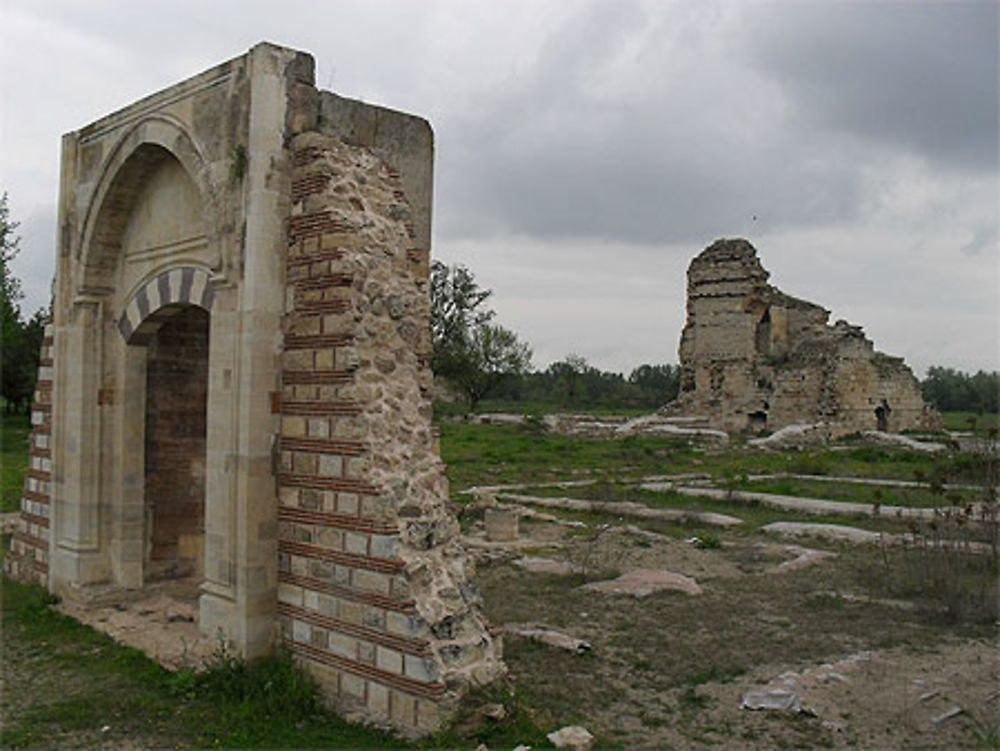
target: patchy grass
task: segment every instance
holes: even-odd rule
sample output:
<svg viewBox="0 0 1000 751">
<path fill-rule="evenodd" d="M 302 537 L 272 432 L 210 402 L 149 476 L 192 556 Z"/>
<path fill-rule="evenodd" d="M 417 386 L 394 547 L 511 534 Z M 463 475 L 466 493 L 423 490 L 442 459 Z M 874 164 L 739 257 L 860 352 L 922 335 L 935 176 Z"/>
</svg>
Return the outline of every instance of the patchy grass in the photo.
<svg viewBox="0 0 1000 751">
<path fill-rule="evenodd" d="M 946 430 L 965 431 L 983 431 L 993 428 L 1000 428 L 1000 413 L 957 412 L 942 412 L 943 423 Z"/>
<path fill-rule="evenodd" d="M 30 416 L 25 414 L 10 414 L 0 411 L 0 465 L 0 489 L 2 493 L 0 500 L 0 512 L 18 511 L 23 487 L 23 475 L 28 466 L 28 438 L 30 430 Z"/>
<path fill-rule="evenodd" d="M 350 725 L 320 708 L 312 685 L 287 656 L 246 663 L 223 654 L 215 668 L 199 676 L 189 672 L 170 673 L 135 649 L 116 644 L 109 638 L 49 609 L 50 596 L 40 588 L 3 580 L 3 634 L 6 690 L 3 701 L 3 743 L 4 747 L 85 748 L 110 745 L 127 740 L 154 747 L 191 747 L 239 748 L 262 747 L 330 748 L 397 748 L 402 745 L 396 737 L 367 728 Z"/>
<path fill-rule="evenodd" d="M 373 728 L 348 723 L 322 707 L 314 684 L 285 654 L 248 663 L 220 650 L 213 668 L 199 675 L 189 671 L 170 673 L 135 649 L 118 645 L 108 637 L 48 608 L 53 599 L 41 588 L 2 579 L 4 678 L 7 688 L 2 697 L 2 745 L 6 748 L 83 748 L 107 747 L 126 742 L 142 747 L 384 749 L 437 749 L 469 747 L 469 740 L 449 732 L 420 743 L 412 743 Z M 476 738 L 513 746 L 518 742 L 531 742 L 535 748 L 546 748 L 544 737 L 521 702 L 508 697 L 509 717 L 477 732 Z"/>
<path fill-rule="evenodd" d="M 674 464 L 683 463 L 696 453 L 682 440 L 658 438 L 629 438 L 621 440 L 574 438 L 550 434 L 532 426 L 478 425 L 445 422 L 440 425 L 442 438 L 442 457 L 449 466 L 449 475 L 453 488 L 460 489 L 476 484 L 501 484 L 586 476 L 602 472 L 624 472 L 634 475 L 654 473 Z"/>
<path fill-rule="evenodd" d="M 497 623 L 533 621 L 549 624 L 590 642 L 594 651 L 580 657 L 515 638 L 506 639 L 505 658 L 542 722 L 579 722 L 591 728 L 634 727 L 624 746 L 643 738 L 642 747 L 652 747 L 648 734 L 662 730 L 687 739 L 676 747 L 692 747 L 704 733 L 718 733 L 717 744 L 741 746 L 732 729 L 708 727 L 699 717 L 711 700 L 699 690 L 702 685 L 727 683 L 748 672 L 776 674 L 789 665 L 811 664 L 868 649 L 885 650 L 900 647 L 923 650 L 954 633 L 988 639 L 990 624 L 953 625 L 923 609 L 904 610 L 872 602 L 854 602 L 837 597 L 817 598 L 817 590 L 881 593 L 869 569 L 881 564 L 875 549 L 854 549 L 822 567 L 785 575 L 750 575 L 707 579 L 705 593 L 697 598 L 666 592 L 639 600 L 629 597 L 607 598 L 580 590 L 577 578 L 535 575 L 502 564 L 483 567 L 479 578 L 489 616 Z M 791 747 L 818 747 L 828 736 L 816 722 L 776 726 L 773 733 L 796 738 Z M 710 554 L 739 559 L 739 550 L 724 549 Z"/>
<path fill-rule="evenodd" d="M 758 527 L 771 521 L 799 518 L 902 532 L 896 520 L 801 516 L 756 505 L 641 491 L 616 479 L 703 471 L 724 486 L 738 486 L 744 475 L 781 472 L 911 479 L 937 471 L 937 460 L 899 450 L 859 445 L 844 449 L 765 454 L 737 448 L 706 452 L 668 438 L 576 439 L 547 435 L 531 427 L 442 424 L 442 446 L 454 487 L 515 482 L 534 483 L 542 493 L 730 513 L 748 520 L 742 529 L 726 530 L 694 524 L 638 523 L 644 528 L 675 537 L 697 536 L 712 543 L 698 546 L 595 533 L 603 524 L 621 524 L 614 514 L 553 513 L 587 522 L 588 528 L 565 535 L 565 556 L 603 574 L 625 562 L 626 554 L 592 555 L 593 549 L 623 539 L 630 555 L 702 556 L 709 573 L 697 575 L 706 592 L 697 598 L 665 592 L 642 599 L 601 597 L 577 588 L 587 576 L 537 575 L 500 563 L 481 565 L 478 581 L 492 622 L 543 621 L 592 642 L 594 651 L 580 657 L 509 636 L 504 645 L 512 680 L 472 696 L 452 730 L 417 745 L 376 730 L 347 723 L 321 708 L 311 683 L 286 656 L 248 664 L 220 652 L 217 666 L 204 675 L 168 672 L 138 653 L 48 609 L 49 597 L 40 589 L 3 580 L 4 693 L 0 700 L 2 747 L 84 748 L 101 747 L 342 748 L 511 748 L 521 743 L 545 749 L 544 731 L 577 722 L 600 734 L 599 748 L 670 747 L 821 747 L 830 739 L 816 718 L 719 719 L 718 686 L 736 691 L 740 682 L 868 649 L 906 648 L 922 652 L 953 636 L 989 640 L 997 600 L 983 600 L 984 574 L 977 560 L 938 559 L 934 551 L 921 551 L 919 559 L 900 551 L 817 543 L 841 555 L 811 569 L 780 575 L 762 573 L 776 562 L 761 550 Z M 18 496 L 27 443 L 16 449 L 17 428 L 4 421 L 4 481 L 14 474 Z M 955 602 L 923 581 L 932 574 L 960 576 L 963 585 Z M 501 721 L 476 719 L 476 705 L 501 702 L 509 714 Z M 594 477 L 601 482 L 567 491 L 550 487 L 555 480 Z M 879 598 L 904 598 L 915 607 L 899 609 Z M 957 734 L 961 720 L 942 731 Z M 7 469 L 22 456 L 22 470 Z"/>
</svg>

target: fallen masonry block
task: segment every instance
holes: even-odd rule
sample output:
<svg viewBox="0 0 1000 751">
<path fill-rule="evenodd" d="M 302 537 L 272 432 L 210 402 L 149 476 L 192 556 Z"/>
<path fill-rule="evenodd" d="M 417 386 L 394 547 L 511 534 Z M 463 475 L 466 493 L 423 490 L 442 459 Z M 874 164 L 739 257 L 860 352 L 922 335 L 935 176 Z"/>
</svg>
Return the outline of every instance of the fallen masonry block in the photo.
<svg viewBox="0 0 1000 751">
<path fill-rule="evenodd" d="M 635 569 L 615 579 L 589 583 L 582 585 L 581 589 L 607 594 L 633 596 L 640 599 L 659 591 L 677 591 L 690 595 L 702 595 L 702 589 L 695 580 L 682 574 L 658 569 Z"/>
<path fill-rule="evenodd" d="M 958 705 L 952 707 L 940 714 L 931 718 L 932 724 L 939 725 L 964 713 L 964 709 Z"/>
<path fill-rule="evenodd" d="M 795 692 L 782 689 L 773 689 L 765 691 L 754 691 L 746 693 L 741 702 L 741 708 L 756 711 L 763 710 L 793 712 L 801 712 L 801 698 Z"/>
<path fill-rule="evenodd" d="M 586 654 L 592 650 L 592 645 L 586 641 L 547 627 L 533 624 L 506 624 L 502 627 L 509 633 L 579 655 Z"/>
<path fill-rule="evenodd" d="M 576 511 L 609 513 L 624 517 L 670 521 L 694 521 L 715 526 L 731 527 L 742 524 L 743 520 L 733 516 L 723 514 L 682 509 L 672 509 L 654 508 L 638 503 L 627 501 L 592 501 L 568 498 L 557 498 L 504 493 L 497 496 L 520 504 L 528 504 Z"/>
<path fill-rule="evenodd" d="M 514 565 L 533 573 L 541 573 L 563 575 L 567 575 L 576 573 L 580 573 L 584 570 L 580 565 L 567 561 L 547 558 L 527 556 L 514 561 Z"/>
<path fill-rule="evenodd" d="M 558 749 L 566 749 L 569 751 L 588 751 L 593 745 L 595 739 L 591 733 L 581 726 L 566 726 L 557 731 L 547 734 L 548 740 Z"/>
</svg>

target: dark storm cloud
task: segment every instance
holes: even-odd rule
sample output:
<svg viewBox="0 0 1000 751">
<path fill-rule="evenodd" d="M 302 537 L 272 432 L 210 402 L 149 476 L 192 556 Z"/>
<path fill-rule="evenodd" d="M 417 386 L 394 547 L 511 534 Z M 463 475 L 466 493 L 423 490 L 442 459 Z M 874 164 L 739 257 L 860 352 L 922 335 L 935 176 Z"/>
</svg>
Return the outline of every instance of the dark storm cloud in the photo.
<svg viewBox="0 0 1000 751">
<path fill-rule="evenodd" d="M 434 251 L 440 259 L 468 264 L 494 295 L 499 316 L 536 346 L 538 365 L 575 350 L 599 365 L 627 370 L 637 363 L 673 360 L 684 311 L 684 271 L 690 258 L 717 236 L 749 236 L 777 284 L 867 327 L 881 349 L 915 358 L 913 365 L 995 366 L 998 256 L 997 89 L 997 4 L 952 2 L 664 0 L 341 0 L 333 4 L 286 0 L 280 5 L 229 0 L 138 3 L 115 0 L 4 0 L 0 5 L 0 64 L 13 73 L 0 83 L 0 169 L 24 238 L 15 271 L 24 281 L 28 310 L 47 303 L 54 248 L 60 134 L 242 52 L 263 38 L 314 53 L 318 86 L 427 117 L 436 132 Z"/>
<path fill-rule="evenodd" d="M 503 83 L 443 116 L 439 132 L 453 138 L 440 149 L 438 226 L 444 236 L 517 232 L 538 237 L 599 238 L 648 243 L 701 243 L 720 235 L 745 232 L 753 220 L 757 229 L 852 220 L 864 206 L 862 178 L 854 165 L 878 159 L 868 144 L 826 133 L 824 139 L 787 121 L 787 109 L 774 82 L 742 61 L 740 14 L 715 12 L 707 5 L 702 13 L 679 12 L 676 6 L 642 8 L 634 3 L 588 6 L 553 33 L 536 60 Z"/>
<path fill-rule="evenodd" d="M 803 125 L 826 129 L 841 129 L 880 141 L 892 147 L 904 146 L 943 167 L 992 172 L 998 167 L 998 44 L 1000 5 L 993 0 L 974 2 L 919 2 L 813 3 L 791 2 L 762 6 L 747 15 L 746 44 L 750 59 L 783 87 Z"/>
<path fill-rule="evenodd" d="M 891 171 L 888 162 L 906 155 L 929 160 L 936 169 L 953 168 L 988 174 L 997 170 L 997 3 L 803 3 L 693 4 L 586 4 L 551 33 L 535 59 L 525 63 L 505 81 L 470 97 L 438 118 L 439 132 L 449 138 L 440 148 L 438 228 L 444 237 L 516 232 L 538 237 L 619 239 L 643 243 L 698 243 L 722 235 L 757 229 L 773 230 L 857 220 L 879 202 L 868 172 Z"/>
</svg>

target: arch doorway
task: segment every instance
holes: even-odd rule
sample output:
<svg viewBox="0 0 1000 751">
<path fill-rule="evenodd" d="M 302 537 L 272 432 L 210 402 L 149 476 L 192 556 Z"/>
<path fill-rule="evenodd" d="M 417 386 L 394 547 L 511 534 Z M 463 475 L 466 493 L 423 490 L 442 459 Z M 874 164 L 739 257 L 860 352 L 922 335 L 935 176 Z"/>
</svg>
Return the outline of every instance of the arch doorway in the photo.
<svg viewBox="0 0 1000 751">
<path fill-rule="evenodd" d="M 767 412 L 764 410 L 758 410 L 747 415 L 748 419 L 747 429 L 751 432 L 756 433 L 766 432 L 767 428 Z"/>
<path fill-rule="evenodd" d="M 208 388 L 209 312 L 193 305 L 163 307 L 153 315 L 158 326 L 146 339 L 147 354 L 144 447 L 144 475 L 146 530 L 144 580 L 151 581 L 167 578 L 202 577 L 204 569 L 204 537 L 206 458 L 206 423 Z"/>
</svg>

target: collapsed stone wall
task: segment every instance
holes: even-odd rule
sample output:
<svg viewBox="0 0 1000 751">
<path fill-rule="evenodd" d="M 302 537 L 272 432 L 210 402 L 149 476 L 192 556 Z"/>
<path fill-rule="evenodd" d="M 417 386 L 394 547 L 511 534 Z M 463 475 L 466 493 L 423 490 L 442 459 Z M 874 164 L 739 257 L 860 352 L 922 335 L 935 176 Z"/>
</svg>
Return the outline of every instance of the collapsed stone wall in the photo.
<svg viewBox="0 0 1000 751">
<path fill-rule="evenodd" d="M 680 339 L 681 389 L 678 399 L 663 410 L 666 415 L 701 415 L 713 426 L 729 431 L 778 429 L 794 423 L 829 423 L 834 435 L 866 430 L 934 429 L 940 427 L 940 417 L 925 405 L 916 379 L 902 359 L 879 353 L 860 327 L 841 321 L 829 325 L 829 311 L 816 304 L 795 298 L 766 283 L 770 275 L 763 267 L 752 244 L 742 239 L 717 240 L 692 261 L 688 269 L 687 320 Z"/>
<path fill-rule="evenodd" d="M 432 425 L 427 251 L 415 248 L 411 211 L 397 171 L 371 151 L 314 131 L 293 139 L 292 215 L 289 228 L 285 330 L 281 399 L 278 607 L 282 638 L 316 676 L 334 704 L 412 732 L 436 729 L 468 686 L 486 684 L 503 670 L 499 644 L 485 623 L 470 585 L 470 562 L 457 545 L 458 524 L 447 508 L 447 484 Z"/>
<path fill-rule="evenodd" d="M 26 472 L 20 504 L 20 516 L 11 540 L 11 548 L 5 556 L 5 570 L 8 575 L 21 581 L 46 585 L 48 580 L 50 537 L 52 466 L 51 444 L 52 424 L 52 407 L 53 333 L 51 325 L 46 325 L 43 336 L 38 373 L 31 409 L 31 430 L 29 436 L 29 466 Z"/>
</svg>

